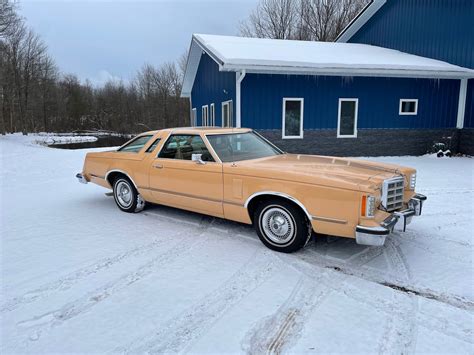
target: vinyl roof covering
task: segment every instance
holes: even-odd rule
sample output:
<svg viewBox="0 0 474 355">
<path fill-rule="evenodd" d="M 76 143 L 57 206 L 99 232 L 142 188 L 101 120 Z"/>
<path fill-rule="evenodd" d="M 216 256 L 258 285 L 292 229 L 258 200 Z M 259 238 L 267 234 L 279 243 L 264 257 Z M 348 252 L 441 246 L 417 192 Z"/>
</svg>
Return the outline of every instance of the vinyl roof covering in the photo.
<svg viewBox="0 0 474 355">
<path fill-rule="evenodd" d="M 474 70 L 468 69 L 441 61 L 414 55 L 395 50 L 364 44 L 265 39 L 213 35 L 195 34 L 192 41 L 183 84 L 182 96 L 189 96 L 197 70 L 202 53 L 205 52 L 215 60 L 221 71 L 239 71 L 244 70 L 249 73 L 299 74 L 321 75 L 358 76 L 416 77 L 431 78 L 448 78 L 457 79 L 474 77 Z"/>
</svg>

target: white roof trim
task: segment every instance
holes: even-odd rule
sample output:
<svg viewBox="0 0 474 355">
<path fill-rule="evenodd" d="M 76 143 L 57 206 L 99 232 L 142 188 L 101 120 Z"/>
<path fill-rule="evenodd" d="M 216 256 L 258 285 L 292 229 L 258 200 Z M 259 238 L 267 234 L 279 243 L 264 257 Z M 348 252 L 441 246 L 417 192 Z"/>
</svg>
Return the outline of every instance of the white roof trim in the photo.
<svg viewBox="0 0 474 355">
<path fill-rule="evenodd" d="M 440 79 L 451 79 L 474 78 L 474 70 L 470 72 L 448 71 L 442 71 L 426 70 L 420 69 L 414 70 L 400 69 L 366 68 L 334 68 L 324 67 L 320 68 L 310 67 L 262 66 L 254 65 L 255 66 L 227 65 L 223 65 L 221 71 L 237 71 L 244 70 L 248 73 L 263 74 L 277 74 L 300 75 L 342 76 L 349 77 L 355 76 L 376 77 L 396 77 L 417 78 Z"/>
<path fill-rule="evenodd" d="M 363 25 L 365 25 L 370 18 L 386 3 L 386 0 L 374 0 L 366 6 L 344 29 L 339 35 L 336 39 L 336 42 L 345 43 L 356 33 L 358 32 Z"/>
</svg>

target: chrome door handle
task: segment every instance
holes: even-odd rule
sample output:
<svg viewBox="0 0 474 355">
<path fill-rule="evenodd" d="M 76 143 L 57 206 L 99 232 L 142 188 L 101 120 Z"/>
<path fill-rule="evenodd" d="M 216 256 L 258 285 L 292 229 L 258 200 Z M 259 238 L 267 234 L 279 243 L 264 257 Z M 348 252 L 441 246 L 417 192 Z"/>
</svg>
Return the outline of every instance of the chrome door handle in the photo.
<svg viewBox="0 0 474 355">
<path fill-rule="evenodd" d="M 158 163 L 156 164 L 154 164 L 153 167 L 158 169 L 162 169 L 163 167 L 163 165 Z"/>
</svg>

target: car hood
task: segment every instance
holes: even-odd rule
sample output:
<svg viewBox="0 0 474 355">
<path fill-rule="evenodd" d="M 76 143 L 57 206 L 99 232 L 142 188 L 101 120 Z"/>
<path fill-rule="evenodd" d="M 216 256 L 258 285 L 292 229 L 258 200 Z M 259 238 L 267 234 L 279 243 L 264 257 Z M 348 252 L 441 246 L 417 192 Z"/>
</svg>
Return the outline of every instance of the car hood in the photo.
<svg viewBox="0 0 474 355">
<path fill-rule="evenodd" d="M 353 190 L 370 191 L 379 189 L 383 180 L 402 175 L 406 178 L 405 184 L 408 183 L 407 177 L 416 170 L 392 164 L 381 163 L 355 159 L 348 159 L 336 157 L 309 155 L 283 154 L 277 156 L 237 162 L 227 165 L 225 171 L 230 173 L 258 177 L 284 180 L 319 185 L 349 189 Z"/>
</svg>

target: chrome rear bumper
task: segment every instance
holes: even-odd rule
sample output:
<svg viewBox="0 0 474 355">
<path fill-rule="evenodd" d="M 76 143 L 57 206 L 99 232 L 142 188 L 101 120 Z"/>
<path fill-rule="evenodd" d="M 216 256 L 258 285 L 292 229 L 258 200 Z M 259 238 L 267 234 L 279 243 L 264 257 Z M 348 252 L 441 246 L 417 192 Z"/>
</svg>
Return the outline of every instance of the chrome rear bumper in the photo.
<svg viewBox="0 0 474 355">
<path fill-rule="evenodd" d="M 426 201 L 427 197 L 421 194 L 417 194 L 412 197 L 408 203 L 408 208 L 404 210 L 395 212 L 381 223 L 380 226 L 370 227 L 358 225 L 356 228 L 356 240 L 357 244 L 375 246 L 380 246 L 384 245 L 386 237 L 391 234 L 395 230 L 405 232 L 407 226 L 411 221 L 413 216 L 417 216 L 421 215 L 424 201 Z"/>
<path fill-rule="evenodd" d="M 87 184 L 88 182 L 86 178 L 84 177 L 82 173 L 78 173 L 77 175 L 76 173 L 76 177 L 80 183 Z"/>
</svg>

